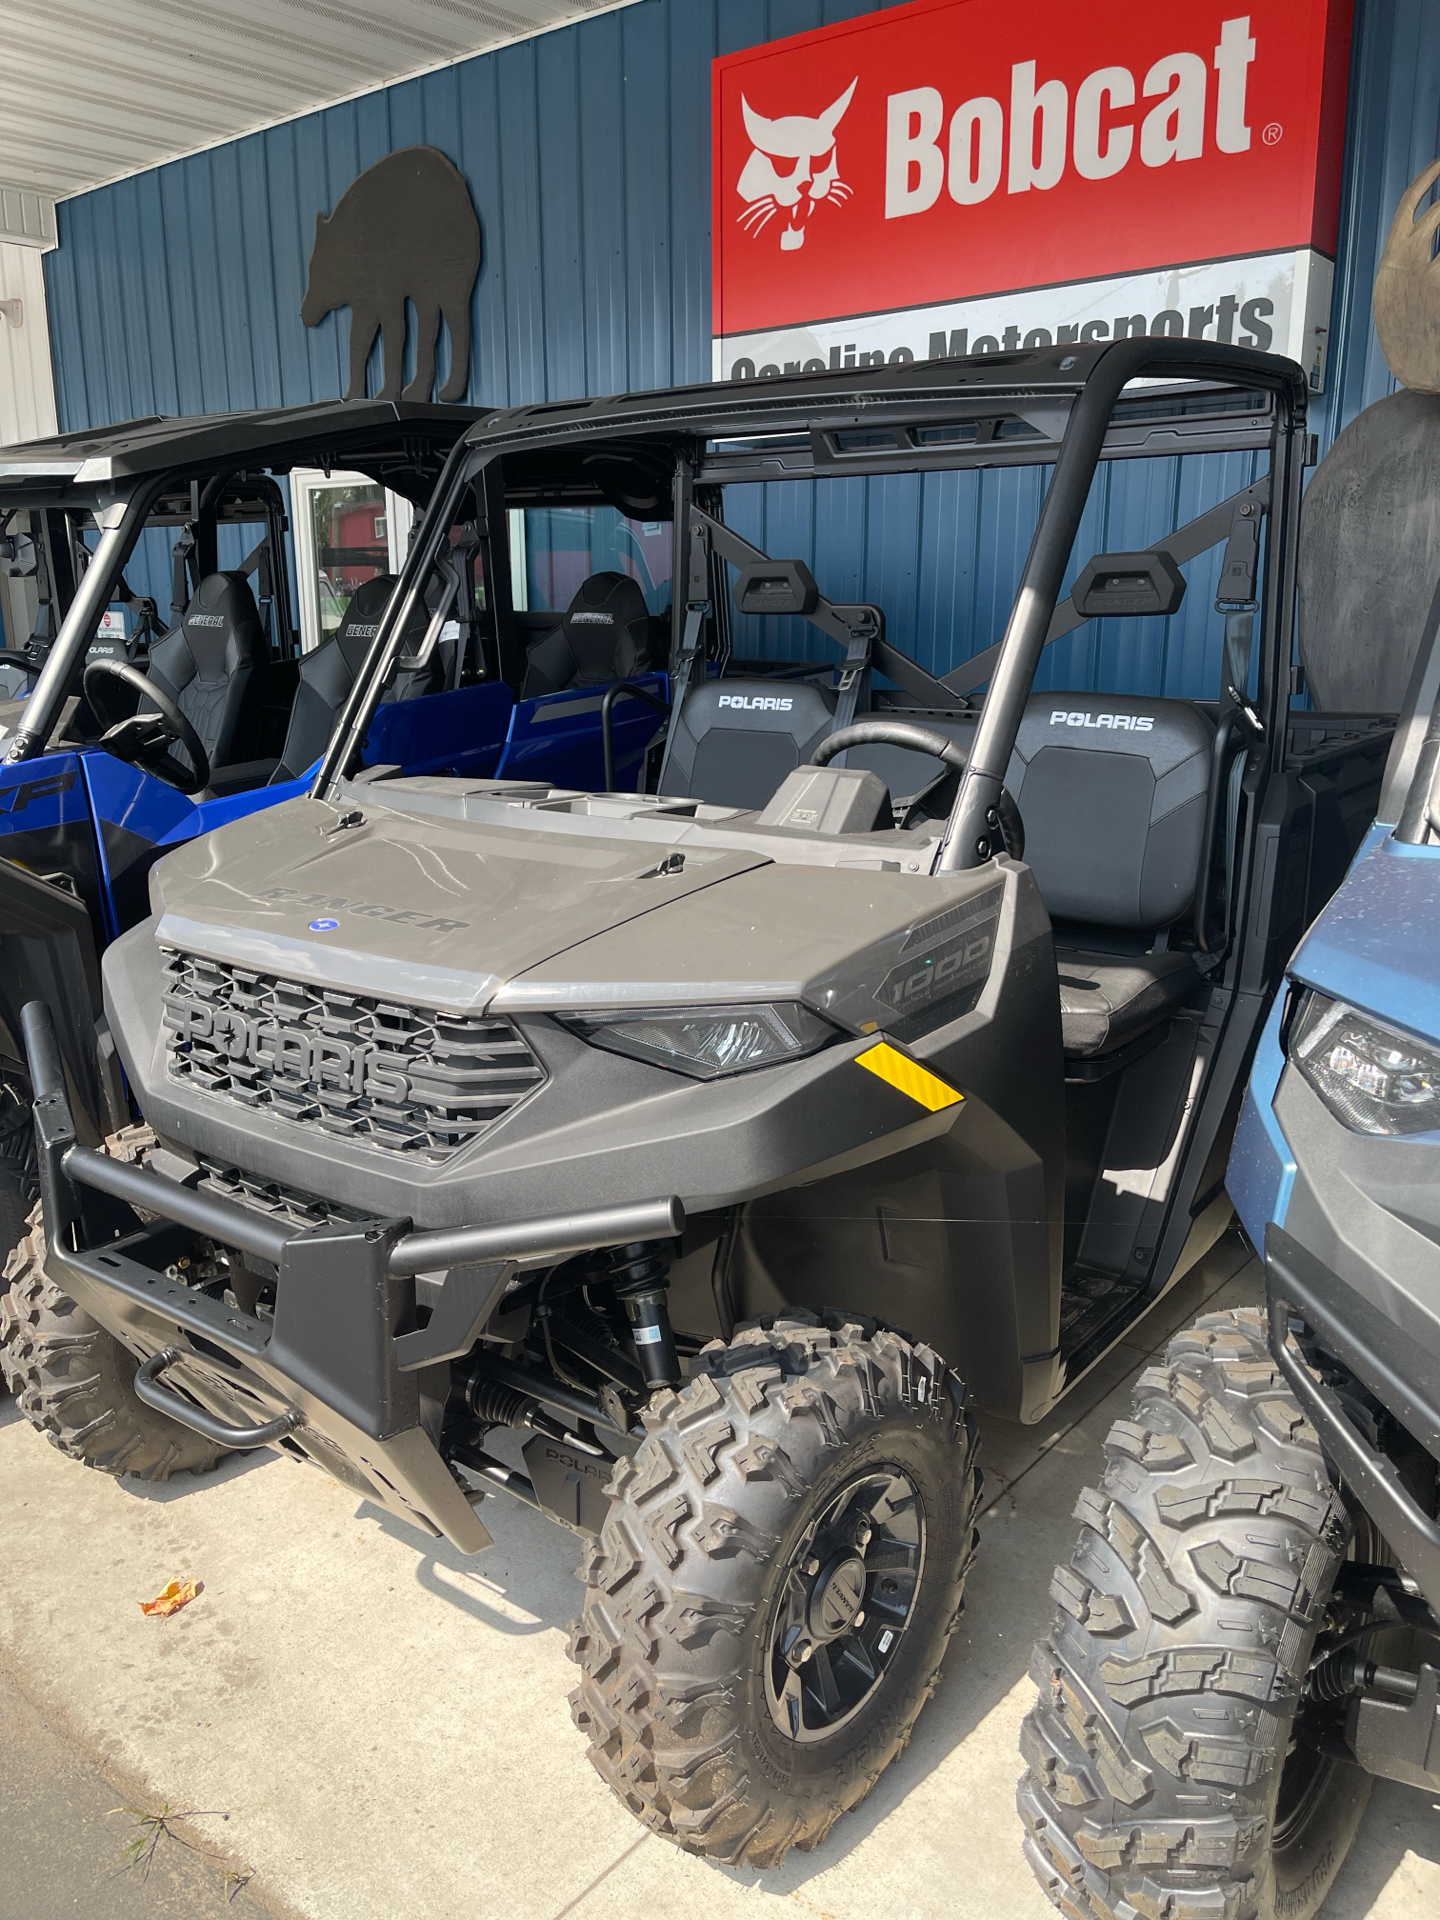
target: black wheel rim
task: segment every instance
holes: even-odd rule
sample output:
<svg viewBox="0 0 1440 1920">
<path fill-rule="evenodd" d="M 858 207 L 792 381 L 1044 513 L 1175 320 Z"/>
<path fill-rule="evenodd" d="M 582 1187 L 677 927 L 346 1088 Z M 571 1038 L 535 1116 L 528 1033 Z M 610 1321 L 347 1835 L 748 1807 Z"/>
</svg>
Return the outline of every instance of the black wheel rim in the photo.
<svg viewBox="0 0 1440 1920">
<path fill-rule="evenodd" d="M 1289 1849 L 1307 1829 L 1323 1799 L 1336 1760 L 1301 1736 L 1284 1761 L 1278 1793 L 1271 1842 L 1273 1852 L 1282 1853 Z"/>
<path fill-rule="evenodd" d="M 919 1494 L 904 1472 L 883 1468 L 854 1477 L 835 1493 L 807 1527 L 791 1553 L 770 1614 L 765 1651 L 766 1699 L 775 1725 L 788 1740 L 803 1744 L 829 1738 L 856 1715 L 879 1687 L 911 1621 L 925 1564 L 925 1521 Z"/>
</svg>

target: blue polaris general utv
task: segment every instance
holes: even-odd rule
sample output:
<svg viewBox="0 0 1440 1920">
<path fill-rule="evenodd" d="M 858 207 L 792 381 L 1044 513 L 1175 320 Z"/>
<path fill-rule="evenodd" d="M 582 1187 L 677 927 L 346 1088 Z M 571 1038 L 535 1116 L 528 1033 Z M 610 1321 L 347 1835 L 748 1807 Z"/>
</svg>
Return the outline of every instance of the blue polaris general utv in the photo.
<svg viewBox="0 0 1440 1920">
<path fill-rule="evenodd" d="M 147 874 L 160 855 L 210 830 L 302 793 L 355 689 L 366 687 L 373 643 L 394 586 L 381 517 L 390 503 L 421 513 L 456 441 L 484 415 L 475 408 L 362 400 L 189 419 L 153 418 L 0 450 L 0 939 L 0 1268 L 38 1194 L 19 1009 L 38 994 L 52 1002 L 80 1130 L 94 1144 L 132 1119 L 103 1013 L 98 960 L 106 945 L 148 913 Z M 540 777 L 592 788 L 638 783 L 667 698 L 662 662 L 672 638 L 667 540 L 654 538 L 651 497 L 618 492 L 601 478 L 574 490 L 575 503 L 529 513 L 472 488 L 457 502 L 357 750 L 370 774 Z M 353 482 L 324 529 L 309 515 L 314 582 L 297 576 L 290 492 L 299 474 Z"/>
<path fill-rule="evenodd" d="M 1262 1031 L 1227 1173 L 1227 1188 L 1264 1267 L 1264 1305 L 1205 1316 L 1139 1378 L 1133 1417 L 1112 1427 L 1101 1487 L 1081 1493 L 1079 1544 L 1051 1587 L 1058 1609 L 1033 1669 L 1041 1691 L 1021 1738 L 1029 1768 L 1019 1791 L 1031 1864 L 1057 1906 L 1091 1920 L 1135 1914 L 1305 1920 L 1321 1907 L 1351 1846 L 1376 1777 L 1440 1793 L 1440 648 L 1440 593 L 1436 593 L 1390 747 L 1377 815 L 1346 878 L 1299 944 Z"/>
</svg>

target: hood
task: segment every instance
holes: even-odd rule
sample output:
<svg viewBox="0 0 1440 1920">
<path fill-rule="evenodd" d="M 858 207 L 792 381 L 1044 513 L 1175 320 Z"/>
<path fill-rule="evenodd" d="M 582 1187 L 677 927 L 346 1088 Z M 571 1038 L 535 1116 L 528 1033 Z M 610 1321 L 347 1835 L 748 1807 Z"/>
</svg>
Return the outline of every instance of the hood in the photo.
<svg viewBox="0 0 1440 1920">
<path fill-rule="evenodd" d="M 165 858 L 151 873 L 157 943 L 242 967 L 355 990 L 372 996 L 460 1012 L 481 1012 L 505 983 L 574 946 L 721 881 L 769 863 L 766 853 L 686 845 L 681 870 L 670 872 L 667 847 L 588 835 L 528 834 L 472 821 L 450 822 L 370 806 L 345 811 L 306 797 L 219 828 Z"/>
</svg>

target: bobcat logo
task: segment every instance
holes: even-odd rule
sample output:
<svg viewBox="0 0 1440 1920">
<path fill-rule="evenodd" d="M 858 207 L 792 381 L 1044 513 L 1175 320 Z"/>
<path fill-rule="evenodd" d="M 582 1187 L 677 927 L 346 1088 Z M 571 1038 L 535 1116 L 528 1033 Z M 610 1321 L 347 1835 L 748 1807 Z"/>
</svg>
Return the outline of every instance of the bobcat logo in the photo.
<svg viewBox="0 0 1440 1920">
<path fill-rule="evenodd" d="M 781 250 L 795 250 L 804 245 L 806 225 L 816 204 L 827 200 L 840 207 L 851 197 L 852 189 L 839 177 L 834 133 L 852 98 L 859 77 L 818 117 L 795 115 L 770 120 L 754 111 L 742 94 L 743 120 L 753 148 L 738 178 L 737 191 L 747 204 L 737 220 L 752 237 L 757 237 L 774 216 L 783 211 L 787 220 L 778 237 Z"/>
</svg>

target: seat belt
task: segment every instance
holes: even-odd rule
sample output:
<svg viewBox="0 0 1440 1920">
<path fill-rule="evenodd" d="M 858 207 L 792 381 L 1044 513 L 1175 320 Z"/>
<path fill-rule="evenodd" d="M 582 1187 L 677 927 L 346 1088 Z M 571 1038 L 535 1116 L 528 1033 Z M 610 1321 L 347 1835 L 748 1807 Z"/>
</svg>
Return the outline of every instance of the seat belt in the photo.
<svg viewBox="0 0 1440 1920">
<path fill-rule="evenodd" d="M 871 604 L 853 607 L 834 606 L 834 611 L 849 628 L 845 659 L 841 669 L 833 730 L 837 733 L 853 723 L 862 698 L 868 703 L 870 669 L 877 644 L 883 640 L 883 613 Z"/>
<path fill-rule="evenodd" d="M 1269 494 L 1262 500 L 1233 497 L 1231 522 L 1213 606 L 1224 622 L 1215 758 L 1212 780 L 1224 780 L 1226 791 L 1215 800 L 1225 808 L 1222 908 L 1227 937 L 1233 908 L 1239 791 L 1247 751 L 1265 740 L 1265 725 L 1248 695 L 1255 615 L 1258 610 L 1257 587 L 1260 523 Z M 1246 751 L 1230 754 L 1226 732 L 1235 724 L 1247 739 Z"/>
<path fill-rule="evenodd" d="M 670 713 L 656 794 L 664 794 L 676 729 L 694 668 L 703 655 L 703 623 L 713 609 L 709 599 L 687 602 L 682 644 L 671 678 L 671 700 Z"/>
<path fill-rule="evenodd" d="M 196 544 L 193 527 L 186 523 L 172 548 L 172 625 L 179 625 L 199 580 L 193 578 L 194 570 L 193 560 Z"/>
<path fill-rule="evenodd" d="M 480 552 L 480 538 L 474 522 L 466 522 L 462 528 L 460 537 L 451 550 L 457 574 L 455 609 L 458 633 L 451 684 L 451 691 L 459 688 L 471 651 L 476 625 L 475 614 L 474 563 Z"/>
<path fill-rule="evenodd" d="M 670 711 L 656 792 L 663 795 L 680 717 L 696 665 L 703 662 L 705 651 L 704 624 L 714 611 L 712 564 L 714 556 L 711 531 L 719 524 L 701 509 L 691 507 L 686 612 L 680 649 L 670 674 Z"/>
<path fill-rule="evenodd" d="M 151 644 L 163 634 L 156 601 L 148 595 L 138 595 L 131 590 L 123 573 L 117 578 L 115 597 L 131 614 L 136 624 L 127 642 L 126 653 L 127 659 L 132 662 L 138 658 L 142 648 L 147 655 Z"/>
<path fill-rule="evenodd" d="M 1253 744 L 1264 739 L 1265 728 L 1248 695 L 1254 620 L 1259 605 L 1256 596 L 1261 508 L 1257 502 L 1241 499 L 1234 505 L 1214 606 L 1224 620 L 1224 658 L 1220 704 L 1221 715 L 1228 709 L 1235 711 Z"/>
</svg>

